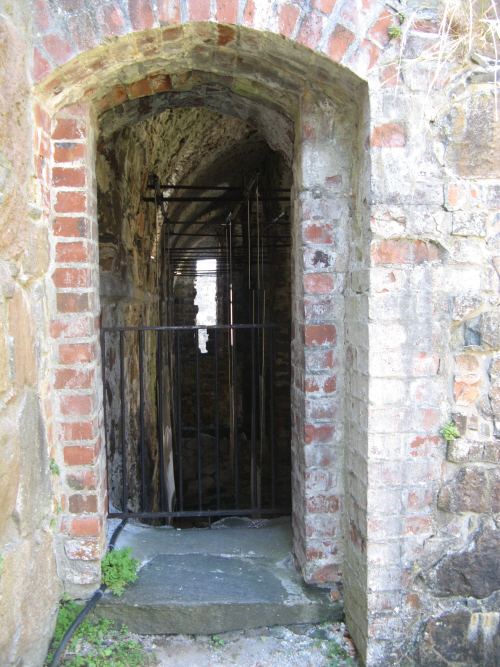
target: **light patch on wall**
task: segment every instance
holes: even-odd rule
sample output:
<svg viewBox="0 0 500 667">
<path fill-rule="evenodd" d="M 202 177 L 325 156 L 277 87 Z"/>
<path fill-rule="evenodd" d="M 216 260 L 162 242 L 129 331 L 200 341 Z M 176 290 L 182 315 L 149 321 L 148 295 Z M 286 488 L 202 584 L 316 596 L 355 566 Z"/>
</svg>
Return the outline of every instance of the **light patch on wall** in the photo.
<svg viewBox="0 0 500 667">
<path fill-rule="evenodd" d="M 196 325 L 215 325 L 217 308 L 216 300 L 217 280 L 216 272 L 217 266 L 217 259 L 205 259 L 197 261 L 197 276 L 195 282 L 196 295 L 194 304 L 198 306 L 198 312 L 196 318 Z M 207 353 L 207 347 L 208 333 L 206 329 L 201 329 L 198 333 L 198 344 L 201 353 Z"/>
</svg>

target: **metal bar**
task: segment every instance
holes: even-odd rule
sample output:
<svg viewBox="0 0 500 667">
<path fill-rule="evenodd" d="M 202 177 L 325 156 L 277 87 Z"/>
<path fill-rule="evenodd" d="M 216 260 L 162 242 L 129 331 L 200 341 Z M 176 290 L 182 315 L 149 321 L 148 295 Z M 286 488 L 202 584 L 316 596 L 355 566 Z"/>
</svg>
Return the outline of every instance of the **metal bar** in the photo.
<svg viewBox="0 0 500 667">
<path fill-rule="evenodd" d="M 103 327 L 102 331 L 112 331 L 116 332 L 125 331 L 146 331 L 161 330 L 184 331 L 200 329 L 215 330 L 242 329 L 250 329 L 254 328 L 258 329 L 267 328 L 290 328 L 290 323 L 258 323 L 256 324 L 237 324 L 205 325 L 153 326 L 131 327 Z"/>
<path fill-rule="evenodd" d="M 218 386 L 218 331 L 214 330 L 214 361 L 215 383 L 215 417 L 216 451 L 216 489 L 217 509 L 220 509 L 220 458 L 219 435 L 219 409 Z"/>
<path fill-rule="evenodd" d="M 244 201 L 244 197 L 169 197 L 165 197 L 161 198 L 163 202 L 214 202 L 221 203 L 240 202 Z M 266 198 L 261 198 L 260 201 L 276 201 L 289 202 L 291 197 L 268 197 Z M 141 199 L 146 202 L 156 203 L 156 198 L 152 197 L 142 196 Z"/>
<path fill-rule="evenodd" d="M 144 372 L 143 351 L 143 331 L 139 330 L 138 334 L 139 346 L 139 357 L 140 401 L 140 432 L 141 454 L 141 481 L 142 501 L 142 505 L 144 512 L 146 507 L 146 487 L 145 464 L 146 460 L 145 443 L 144 408 L 144 380 L 143 376 Z"/>
<path fill-rule="evenodd" d="M 161 478 L 160 483 L 160 501 L 162 511 L 165 511 L 165 468 L 163 442 L 163 375 L 162 370 L 163 366 L 162 355 L 162 331 L 158 331 L 158 362 L 157 366 L 158 382 L 158 440 L 159 446 L 160 474 Z"/>
<path fill-rule="evenodd" d="M 243 194 L 243 190 L 241 187 L 233 186 L 224 186 L 202 185 L 198 186 L 186 185 L 161 185 L 158 187 L 162 190 L 166 189 L 177 190 L 204 190 L 227 191 L 232 191 L 239 192 Z M 272 189 L 271 192 L 289 192 L 292 190 L 284 188 L 280 189 Z M 155 187 L 148 184 L 148 189 L 152 189 Z"/>
<path fill-rule="evenodd" d="M 120 386 L 121 408 L 121 434 L 122 456 L 122 506 L 125 513 L 127 506 L 127 472 L 125 426 L 125 388 L 124 365 L 124 332 L 120 330 Z"/>
<path fill-rule="evenodd" d="M 108 513 L 108 518 L 127 518 L 131 519 L 150 518 L 177 518 L 200 517 L 229 516 L 263 515 L 278 514 L 291 514 L 291 508 L 287 507 L 283 508 L 250 509 L 246 510 L 215 510 L 175 512 L 171 512 L 119 513 L 118 512 Z"/>
<path fill-rule="evenodd" d="M 202 482 L 201 459 L 201 433 L 200 410 L 200 388 L 199 365 L 199 333 L 195 332 L 195 342 L 196 350 L 195 354 L 196 368 L 196 401 L 197 423 L 197 446 L 198 468 L 198 499 L 199 509 L 201 512 L 202 506 Z"/>
<path fill-rule="evenodd" d="M 256 429 L 257 425 L 256 420 L 256 408 L 255 365 L 255 329 L 251 328 L 251 352 L 252 374 L 252 426 L 251 431 L 253 460 L 253 500 L 254 498 L 253 508 L 257 507 L 257 459 L 256 436 Z"/>
<path fill-rule="evenodd" d="M 235 508 L 239 510 L 239 491 L 238 468 L 238 406 L 237 383 L 237 367 L 236 344 L 236 331 L 234 328 L 233 333 L 233 400 L 234 422 L 234 473 L 235 495 Z"/>
<path fill-rule="evenodd" d="M 275 494 L 276 486 L 275 453 L 274 428 L 274 332 L 271 328 L 269 341 L 270 343 L 270 427 L 271 449 L 271 463 L 272 489 L 272 506 L 274 506 L 276 501 Z"/>
<path fill-rule="evenodd" d="M 177 345 L 177 386 L 178 420 L 178 452 L 179 474 L 179 506 L 181 513 L 183 509 L 183 487 L 182 454 L 182 422 L 181 399 L 181 358 L 180 335 L 180 330 L 177 329 L 176 341 Z"/>
</svg>

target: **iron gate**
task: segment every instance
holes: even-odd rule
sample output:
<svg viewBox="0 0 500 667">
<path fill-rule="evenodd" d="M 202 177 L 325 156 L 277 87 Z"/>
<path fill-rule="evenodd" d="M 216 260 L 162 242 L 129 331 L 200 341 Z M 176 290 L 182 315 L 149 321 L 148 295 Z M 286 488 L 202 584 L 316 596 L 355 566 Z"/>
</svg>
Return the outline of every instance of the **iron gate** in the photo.
<svg viewBox="0 0 500 667">
<path fill-rule="evenodd" d="M 143 327 L 102 327 L 101 333 L 104 403 L 110 518 L 167 518 L 277 515 L 290 513 L 290 326 L 286 324 L 240 324 L 236 325 Z M 207 354 L 200 353 L 199 340 L 201 330 L 207 333 Z"/>
</svg>

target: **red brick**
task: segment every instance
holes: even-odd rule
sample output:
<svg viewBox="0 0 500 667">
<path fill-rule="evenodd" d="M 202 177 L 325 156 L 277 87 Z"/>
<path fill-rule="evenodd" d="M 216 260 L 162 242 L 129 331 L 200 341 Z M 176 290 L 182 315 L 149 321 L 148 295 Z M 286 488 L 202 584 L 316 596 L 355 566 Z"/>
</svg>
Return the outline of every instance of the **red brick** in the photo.
<svg viewBox="0 0 500 667">
<path fill-rule="evenodd" d="M 211 4 L 210 0 L 187 0 L 187 12 L 188 20 L 195 22 L 208 21 L 210 18 L 211 8 Z M 253 0 L 249 0 L 250 2 Z"/>
<path fill-rule="evenodd" d="M 150 0 L 128 0 L 129 13 L 133 31 L 139 31 L 149 29 L 153 27 L 154 23 L 154 18 Z"/>
<path fill-rule="evenodd" d="M 68 61 L 74 54 L 73 50 L 70 44 L 63 36 L 55 34 L 48 34 L 43 39 L 43 44 L 48 53 L 57 65 L 61 65 Z"/>
<path fill-rule="evenodd" d="M 169 76 L 164 74 L 156 74 L 149 77 L 152 85 L 153 92 L 156 93 L 166 91 L 171 91 L 171 81 Z"/>
<path fill-rule="evenodd" d="M 100 560 L 101 556 L 101 548 L 99 540 L 85 539 L 75 539 L 65 541 L 65 549 L 67 557 L 71 560 L 92 561 Z"/>
<path fill-rule="evenodd" d="M 152 94 L 152 91 L 150 83 L 147 78 L 141 80 L 129 85 L 129 90 L 132 98 L 137 98 L 146 96 Z"/>
<path fill-rule="evenodd" d="M 69 497 L 69 512 L 73 514 L 78 514 L 87 513 L 92 514 L 97 512 L 98 506 L 97 499 L 97 495 L 93 494 L 88 496 L 83 496 L 80 494 L 74 494 Z"/>
<path fill-rule="evenodd" d="M 298 42 L 314 50 L 317 46 L 321 37 L 323 29 L 323 18 L 319 15 L 314 13 L 310 13 L 303 22 L 297 39 Z"/>
<path fill-rule="evenodd" d="M 52 320 L 50 323 L 50 334 L 52 338 L 76 338 L 88 336 L 91 334 L 90 322 L 88 318 L 71 318 L 73 319 L 57 320 Z"/>
<path fill-rule="evenodd" d="M 340 63 L 348 48 L 353 42 L 355 38 L 354 33 L 341 25 L 337 24 L 328 41 L 328 55 L 333 60 Z"/>
<path fill-rule="evenodd" d="M 285 37 L 290 37 L 295 30 L 299 18 L 301 13 L 301 10 L 299 6 L 292 4 L 282 4 L 279 9 L 278 14 L 278 28 L 281 35 Z"/>
<path fill-rule="evenodd" d="M 100 533 L 100 522 L 98 518 L 89 517 L 87 518 L 75 518 L 71 520 L 69 534 L 74 537 L 97 537 Z"/>
<path fill-rule="evenodd" d="M 342 581 L 343 575 L 341 566 L 336 564 L 330 564 L 317 569 L 313 572 L 312 576 L 308 579 L 308 583 L 315 583 L 338 582 Z"/>
<path fill-rule="evenodd" d="M 327 496 L 323 495 L 317 495 L 307 500 L 306 505 L 307 512 L 312 513 L 324 513 L 329 514 L 337 512 L 340 506 L 338 497 L 334 495 Z"/>
<path fill-rule="evenodd" d="M 238 4 L 237 0 L 216 0 L 216 19 L 218 23 L 231 24 L 237 24 L 238 12 Z"/>
<path fill-rule="evenodd" d="M 421 352 L 414 355 L 412 362 L 412 374 L 418 376 L 423 377 L 437 374 L 439 370 L 440 358 L 436 353 L 429 354 L 424 352 Z"/>
<path fill-rule="evenodd" d="M 310 294 L 329 294 L 333 291 L 334 285 L 334 278 L 328 274 L 319 273 L 315 274 L 305 274 L 304 279 L 305 291 Z"/>
<path fill-rule="evenodd" d="M 371 70 L 378 60 L 382 52 L 382 51 L 377 45 L 372 42 L 368 40 L 363 40 L 358 53 L 361 58 L 365 53 L 368 60 L 368 64 L 367 71 Z"/>
<path fill-rule="evenodd" d="M 60 397 L 61 407 L 61 413 L 65 415 L 85 415 L 90 414 L 92 407 L 91 395 L 64 395 Z"/>
<path fill-rule="evenodd" d="M 433 529 L 433 520 L 431 516 L 422 516 L 420 517 L 407 517 L 405 520 L 406 527 L 405 532 L 407 534 L 412 534 L 422 536 L 423 533 L 430 533 Z"/>
<path fill-rule="evenodd" d="M 374 128 L 371 140 L 371 146 L 382 148 L 404 147 L 407 141 L 406 130 L 403 126 L 396 124 L 385 124 Z"/>
<path fill-rule="evenodd" d="M 313 0 L 312 7 L 320 11 L 325 14 L 329 15 L 332 11 L 336 3 L 336 0 Z"/>
<path fill-rule="evenodd" d="M 309 324 L 305 326 L 305 344 L 308 346 L 318 346 L 328 344 L 333 344 L 336 340 L 336 330 L 334 325 L 328 324 L 315 325 Z"/>
<path fill-rule="evenodd" d="M 91 282 L 90 274 L 88 269 L 70 268 L 56 268 L 52 275 L 52 280 L 56 288 L 82 288 L 89 287 Z"/>
<path fill-rule="evenodd" d="M 69 141 L 85 139 L 86 137 L 86 125 L 84 121 L 72 118 L 60 118 L 56 120 L 55 128 L 52 133 L 52 140 L 56 141 L 60 140 Z"/>
<path fill-rule="evenodd" d="M 457 206 L 458 202 L 458 198 L 459 192 L 458 186 L 455 184 L 450 184 L 449 186 L 448 193 L 448 197 L 449 205 L 452 206 Z"/>
<path fill-rule="evenodd" d="M 87 422 L 62 422 L 60 425 L 60 432 L 59 439 L 65 441 L 69 441 L 90 440 L 95 437 L 94 424 L 91 420 Z"/>
<path fill-rule="evenodd" d="M 34 62 L 31 72 L 32 79 L 36 83 L 40 81 L 48 74 L 52 71 L 52 67 L 45 57 L 44 57 L 39 49 L 35 47 L 33 52 Z"/>
<path fill-rule="evenodd" d="M 255 4 L 255 0 L 247 0 L 244 13 L 243 20 L 243 24 L 248 27 L 253 28 L 254 26 L 255 13 L 256 9 Z"/>
<path fill-rule="evenodd" d="M 95 452 L 94 447 L 77 446 L 73 445 L 64 447 L 64 460 L 67 465 L 89 465 L 95 463 Z"/>
<path fill-rule="evenodd" d="M 386 7 L 379 16 L 374 26 L 370 29 L 369 34 L 372 37 L 380 44 L 385 47 L 389 42 L 391 38 L 388 30 L 390 26 L 397 23 L 397 18 L 394 14 L 390 13 L 388 9 Z"/>
<path fill-rule="evenodd" d="M 60 293 L 56 295 L 57 307 L 57 311 L 60 313 L 73 313 L 86 311 L 89 307 L 89 300 L 87 292 L 83 294 L 67 293 Z"/>
<path fill-rule="evenodd" d="M 393 65 L 381 69 L 379 77 L 383 88 L 396 87 L 402 85 L 403 81 L 402 82 L 400 67 L 397 65 Z"/>
<path fill-rule="evenodd" d="M 181 10 L 180 6 L 181 4 L 180 0 L 158 0 L 157 5 L 157 12 L 158 20 L 169 25 L 181 23 Z"/>
<path fill-rule="evenodd" d="M 413 457 L 433 457 L 437 455 L 439 450 L 439 438 L 436 436 L 418 436 L 410 443 L 410 452 Z"/>
<path fill-rule="evenodd" d="M 107 5 L 103 7 L 102 6 L 97 9 L 97 18 L 103 34 L 105 37 L 120 36 L 125 33 L 124 17 L 122 11 L 117 3 L 113 3 L 112 5 Z"/>
<path fill-rule="evenodd" d="M 343 5 L 341 10 L 340 17 L 344 20 L 351 24 L 355 29 L 358 25 L 360 16 L 365 12 L 360 13 L 357 0 L 346 0 Z"/>
<path fill-rule="evenodd" d="M 305 440 L 306 444 L 319 444 L 327 442 L 331 440 L 334 434 L 335 430 L 333 425 L 320 425 L 318 426 L 310 424 L 306 424 L 304 428 Z"/>
<path fill-rule="evenodd" d="M 95 32 L 93 24 L 90 17 L 86 13 L 78 15 L 77 17 L 71 17 L 68 21 L 69 26 L 72 37 L 77 47 L 79 52 L 82 52 L 90 50 L 99 44 L 99 40 Z"/>
<path fill-rule="evenodd" d="M 66 142 L 56 142 L 54 149 L 54 163 L 63 163 L 80 161 L 86 159 L 87 153 L 87 146 L 84 144 L 79 144 L 72 142 L 64 143 Z"/>
<path fill-rule="evenodd" d="M 87 246 L 84 242 L 70 242 L 64 243 L 60 242 L 56 244 L 56 262 L 63 263 L 75 263 L 86 262 L 89 258 Z"/>
<path fill-rule="evenodd" d="M 122 84 L 117 86 L 113 87 L 109 94 L 109 96 L 114 106 L 118 106 L 122 104 L 127 101 L 128 101 L 128 97 L 126 89 Z"/>
<path fill-rule="evenodd" d="M 439 255 L 438 249 L 436 245 L 422 241 L 416 241 L 403 239 L 401 240 L 383 240 L 372 242 L 371 254 L 374 264 L 418 264 L 438 259 Z"/>
<path fill-rule="evenodd" d="M 52 183 L 54 187 L 58 187 L 81 188 L 85 186 L 86 182 L 86 170 L 82 168 L 68 168 L 54 167 L 52 173 Z"/>
<path fill-rule="evenodd" d="M 417 490 L 410 492 L 408 496 L 408 510 L 421 510 L 428 507 L 433 504 L 433 495 L 431 491 L 424 489 L 417 489 Z"/>
<path fill-rule="evenodd" d="M 333 226 L 331 223 L 324 222 L 320 223 L 311 223 L 303 225 L 303 237 L 305 242 L 316 244 L 331 244 L 333 241 Z"/>
<path fill-rule="evenodd" d="M 217 40 L 217 46 L 225 46 L 229 44 L 235 40 L 237 36 L 236 30 L 232 27 L 225 25 L 217 25 L 217 32 L 218 35 Z"/>
<path fill-rule="evenodd" d="M 67 474 L 66 479 L 69 487 L 73 489 L 84 490 L 95 490 L 97 487 L 97 481 L 95 475 L 91 470 L 85 469 L 71 471 L 71 475 Z M 66 449 L 72 449 L 70 446 Z"/>
<path fill-rule="evenodd" d="M 480 392 L 479 388 L 481 384 L 481 380 L 478 377 L 476 381 L 473 380 L 477 377 L 473 375 L 473 379 L 467 378 L 468 379 L 462 378 L 455 379 L 454 386 L 454 397 L 456 405 L 467 406 L 474 402 L 479 396 Z"/>
<path fill-rule="evenodd" d="M 94 377 L 94 373 L 90 371 L 86 371 L 71 369 L 58 369 L 55 373 L 55 378 L 54 387 L 57 389 L 90 389 Z"/>
<path fill-rule="evenodd" d="M 55 236 L 67 237 L 70 238 L 87 237 L 89 232 L 89 225 L 85 218 L 81 217 L 75 218 L 65 218 L 57 217 L 53 224 L 53 232 Z"/>
<path fill-rule="evenodd" d="M 87 343 L 78 343 L 74 344 L 59 344 L 59 363 L 67 365 L 71 365 L 79 363 L 89 363 L 93 358 L 93 352 L 91 344 Z"/>
<path fill-rule="evenodd" d="M 86 194 L 81 192 L 59 191 L 56 195 L 56 201 L 54 207 L 56 213 L 86 213 Z"/>
<path fill-rule="evenodd" d="M 34 5 L 34 24 L 36 32 L 41 33 L 45 32 L 49 27 L 51 23 L 51 18 L 50 11 L 45 0 L 35 0 Z"/>
</svg>

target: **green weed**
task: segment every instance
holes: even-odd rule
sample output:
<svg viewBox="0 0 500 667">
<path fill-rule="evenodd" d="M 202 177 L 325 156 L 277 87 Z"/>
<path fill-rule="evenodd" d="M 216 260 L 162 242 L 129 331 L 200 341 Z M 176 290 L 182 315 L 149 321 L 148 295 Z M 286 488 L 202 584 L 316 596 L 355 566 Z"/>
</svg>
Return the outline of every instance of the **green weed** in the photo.
<svg viewBox="0 0 500 667">
<path fill-rule="evenodd" d="M 448 421 L 445 425 L 440 431 L 440 432 L 447 441 L 455 440 L 455 439 L 461 437 L 459 432 L 452 421 Z"/>
<path fill-rule="evenodd" d="M 214 635 L 211 640 L 213 648 L 222 647 L 225 645 L 225 642 L 219 637 L 215 635 Z"/>
<path fill-rule="evenodd" d="M 128 583 L 135 581 L 137 578 L 137 570 L 140 564 L 137 560 L 131 557 L 131 549 L 127 547 L 111 551 L 107 553 L 102 562 L 102 580 L 111 591 L 118 596 L 121 596 L 124 586 Z"/>
<path fill-rule="evenodd" d="M 119 633 L 113 630 L 114 621 L 101 619 L 94 625 L 89 619 L 85 619 L 76 631 L 69 644 L 60 667 L 147 667 L 158 664 L 155 655 L 146 653 L 135 639 L 126 639 L 128 631 L 124 625 Z M 52 661 L 54 653 L 67 630 L 82 610 L 75 602 L 66 600 L 60 603 L 57 622 L 49 653 L 44 664 L 48 666 Z"/>
<path fill-rule="evenodd" d="M 49 468 L 52 473 L 59 476 L 60 475 L 60 471 L 58 466 L 54 458 L 50 458 L 49 461 Z"/>
</svg>

